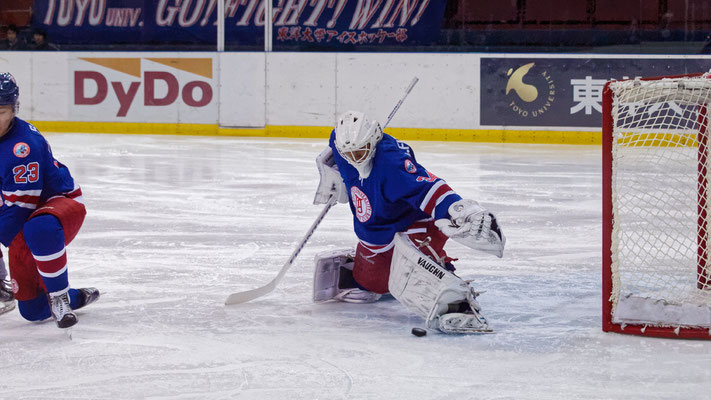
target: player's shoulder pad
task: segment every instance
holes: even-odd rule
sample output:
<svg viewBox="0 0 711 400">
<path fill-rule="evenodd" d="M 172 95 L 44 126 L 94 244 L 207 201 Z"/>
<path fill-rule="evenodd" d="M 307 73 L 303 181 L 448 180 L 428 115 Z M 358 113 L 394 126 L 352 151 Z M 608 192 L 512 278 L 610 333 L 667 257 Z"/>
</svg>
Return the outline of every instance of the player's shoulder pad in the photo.
<svg viewBox="0 0 711 400">
<path fill-rule="evenodd" d="M 388 154 L 393 155 L 408 157 L 413 157 L 413 152 L 409 145 L 402 141 L 396 139 L 390 135 L 384 134 L 382 139 L 378 146 L 378 150 Z"/>
<path fill-rule="evenodd" d="M 26 121 L 19 118 L 16 118 L 16 122 L 18 125 L 18 129 L 19 129 L 24 133 L 41 136 L 41 135 L 38 129 L 32 124 Z"/>
<path fill-rule="evenodd" d="M 51 152 L 48 144 L 44 137 L 40 134 L 38 129 L 33 125 L 21 119 L 16 118 L 17 129 L 18 134 L 8 143 L 12 148 L 12 153 L 17 160 L 30 159 L 36 159 L 37 156 L 47 151 Z"/>
<path fill-rule="evenodd" d="M 384 134 L 382 139 L 378 145 L 375 155 L 376 158 L 380 159 L 381 163 L 388 165 L 389 167 L 400 168 L 411 164 L 414 168 L 415 161 L 412 150 L 405 142 L 402 142 L 389 135 Z M 409 172 L 414 173 L 411 168 L 404 168 Z"/>
</svg>

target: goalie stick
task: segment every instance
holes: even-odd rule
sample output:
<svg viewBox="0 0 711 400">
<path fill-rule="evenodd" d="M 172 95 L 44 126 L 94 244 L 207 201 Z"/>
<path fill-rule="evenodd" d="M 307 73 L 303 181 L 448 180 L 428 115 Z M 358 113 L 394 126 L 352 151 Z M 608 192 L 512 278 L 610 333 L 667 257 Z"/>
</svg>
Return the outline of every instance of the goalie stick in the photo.
<svg viewBox="0 0 711 400">
<path fill-rule="evenodd" d="M 305 246 L 307 242 L 330 209 L 336 204 L 336 198 L 331 196 L 328 202 L 295 249 L 288 260 L 283 266 L 275 278 L 267 284 L 257 288 L 242 292 L 231 293 L 226 300 L 224 305 L 231 305 L 244 303 L 263 296 L 274 290 L 276 286 L 291 266 L 298 255 Z M 416 75 L 406 89 L 405 93 L 391 112 L 382 128 L 384 130 L 388 125 L 406 98 L 419 80 Z"/>
<path fill-rule="evenodd" d="M 291 255 L 288 261 L 284 264 L 276 277 L 266 285 L 258 288 L 242 292 L 234 293 L 228 296 L 225 305 L 232 305 L 247 302 L 262 296 L 272 291 L 293 263 L 296 257 L 305 246 L 307 242 L 332 206 L 336 203 L 336 196 L 331 196 L 328 202 Z"/>
</svg>

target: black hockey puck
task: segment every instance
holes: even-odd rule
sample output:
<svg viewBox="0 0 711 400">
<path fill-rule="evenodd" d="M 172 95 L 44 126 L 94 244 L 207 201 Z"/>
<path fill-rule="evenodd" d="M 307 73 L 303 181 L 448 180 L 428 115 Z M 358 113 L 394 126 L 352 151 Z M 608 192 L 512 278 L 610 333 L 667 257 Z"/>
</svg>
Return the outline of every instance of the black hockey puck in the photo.
<svg viewBox="0 0 711 400">
<path fill-rule="evenodd" d="M 421 337 L 427 335 L 427 331 L 424 329 L 415 327 L 414 329 L 413 327 L 411 333 L 416 336 L 419 337 Z"/>
</svg>

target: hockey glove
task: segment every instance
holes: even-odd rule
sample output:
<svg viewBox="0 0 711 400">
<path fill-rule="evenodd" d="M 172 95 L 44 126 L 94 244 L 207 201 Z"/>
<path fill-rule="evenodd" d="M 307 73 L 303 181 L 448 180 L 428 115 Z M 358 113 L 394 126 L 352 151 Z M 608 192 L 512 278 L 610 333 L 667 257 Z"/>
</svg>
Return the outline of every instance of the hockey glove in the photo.
<svg viewBox="0 0 711 400">
<path fill-rule="evenodd" d="M 465 246 L 502 258 L 506 240 L 493 214 L 482 207 L 475 201 L 466 199 L 462 199 L 452 204 L 448 210 L 451 219 L 440 219 L 435 221 L 435 225 L 446 235 Z"/>
</svg>

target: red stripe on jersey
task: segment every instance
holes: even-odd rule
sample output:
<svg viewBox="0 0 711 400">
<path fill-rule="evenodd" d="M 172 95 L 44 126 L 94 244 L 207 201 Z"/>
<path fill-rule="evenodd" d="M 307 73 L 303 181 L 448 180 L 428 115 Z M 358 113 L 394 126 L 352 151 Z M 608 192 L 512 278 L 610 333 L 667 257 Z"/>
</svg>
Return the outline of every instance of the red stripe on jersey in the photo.
<svg viewBox="0 0 711 400">
<path fill-rule="evenodd" d="M 7 195 L 3 197 L 6 202 L 15 203 L 19 202 L 24 203 L 36 205 L 39 203 L 40 197 L 41 196 L 25 195 Z"/>
<path fill-rule="evenodd" d="M 447 184 L 443 184 L 437 189 L 428 202 L 425 206 L 423 211 L 429 215 L 433 215 L 434 208 L 444 194 L 452 190 Z"/>
<path fill-rule="evenodd" d="M 77 187 L 77 188 L 65 194 L 65 196 L 72 199 L 75 198 L 82 196 L 82 192 L 80 187 Z"/>
</svg>

